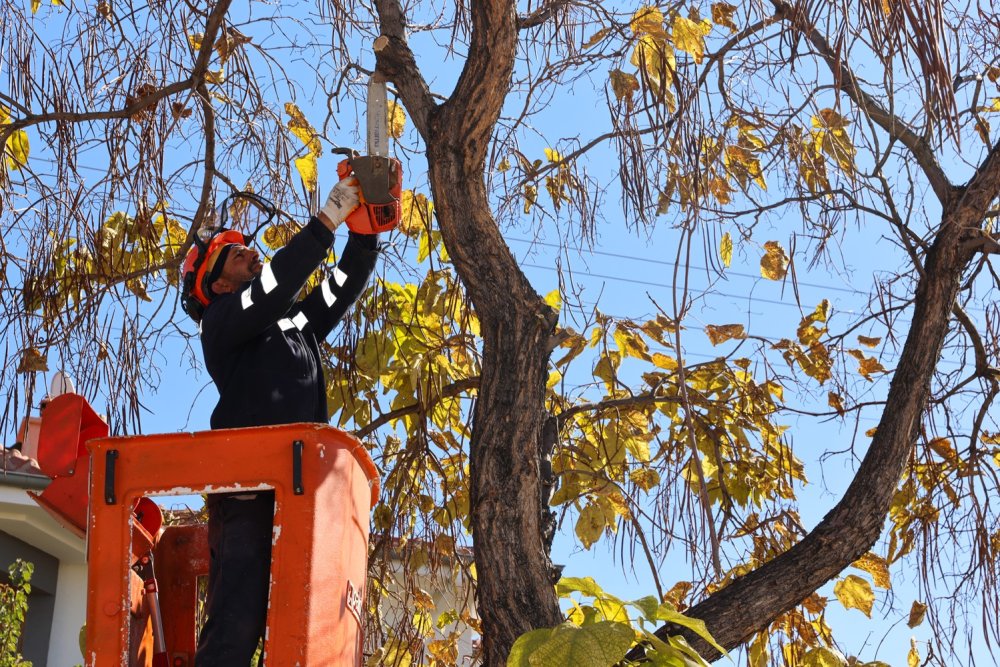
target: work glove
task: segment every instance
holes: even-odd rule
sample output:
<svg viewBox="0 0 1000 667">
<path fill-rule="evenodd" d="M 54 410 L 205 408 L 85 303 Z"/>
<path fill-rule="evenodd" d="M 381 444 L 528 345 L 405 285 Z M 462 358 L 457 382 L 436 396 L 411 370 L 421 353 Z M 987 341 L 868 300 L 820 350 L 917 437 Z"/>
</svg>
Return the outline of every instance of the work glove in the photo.
<svg viewBox="0 0 1000 667">
<path fill-rule="evenodd" d="M 351 176 L 342 179 L 334 185 L 329 194 L 324 205 L 320 208 L 320 212 L 328 218 L 335 228 L 341 224 L 359 205 L 359 187 L 355 178 Z"/>
</svg>

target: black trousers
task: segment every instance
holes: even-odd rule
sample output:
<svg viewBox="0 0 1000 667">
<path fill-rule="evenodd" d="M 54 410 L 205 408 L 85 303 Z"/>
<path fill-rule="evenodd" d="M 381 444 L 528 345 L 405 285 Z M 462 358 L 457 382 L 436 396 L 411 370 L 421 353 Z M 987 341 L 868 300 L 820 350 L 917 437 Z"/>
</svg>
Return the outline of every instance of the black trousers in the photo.
<svg viewBox="0 0 1000 667">
<path fill-rule="evenodd" d="M 257 492 L 254 499 L 239 499 L 231 496 L 238 494 L 220 494 L 208 496 L 207 506 L 209 515 L 208 532 L 210 559 L 206 610 L 207 618 L 200 635 L 194 667 L 248 667 L 265 629 L 273 531 L 274 492 Z"/>
</svg>

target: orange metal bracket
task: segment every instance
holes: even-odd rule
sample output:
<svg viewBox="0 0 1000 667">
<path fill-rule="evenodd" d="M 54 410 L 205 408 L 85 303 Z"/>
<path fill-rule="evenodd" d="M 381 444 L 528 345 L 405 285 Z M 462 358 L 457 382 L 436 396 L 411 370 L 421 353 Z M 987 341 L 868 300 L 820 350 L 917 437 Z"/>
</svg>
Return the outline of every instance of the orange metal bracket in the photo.
<svg viewBox="0 0 1000 667">
<path fill-rule="evenodd" d="M 85 444 L 89 439 L 106 437 L 109 432 L 108 426 L 83 397 L 77 394 L 67 393 L 54 398 L 46 404 L 42 416 L 38 442 L 37 458 L 41 471 L 53 479 L 41 494 L 28 493 L 61 524 L 76 535 L 83 537 L 86 529 L 88 497 L 88 482 L 87 478 L 88 454 Z"/>
<path fill-rule="evenodd" d="M 92 440 L 87 443 L 91 459 L 88 541 L 89 594 L 85 665 L 89 667 L 120 667 L 127 664 L 130 598 L 129 571 L 135 536 L 145 531 L 130 518 L 132 505 L 141 497 L 270 488 L 276 492 L 269 606 L 264 650 L 267 667 L 354 666 L 361 665 L 361 627 L 352 609 L 358 606 L 358 593 L 365 590 L 370 511 L 379 495 L 377 470 L 361 443 L 339 429 L 314 424 L 294 425 Z"/>
</svg>

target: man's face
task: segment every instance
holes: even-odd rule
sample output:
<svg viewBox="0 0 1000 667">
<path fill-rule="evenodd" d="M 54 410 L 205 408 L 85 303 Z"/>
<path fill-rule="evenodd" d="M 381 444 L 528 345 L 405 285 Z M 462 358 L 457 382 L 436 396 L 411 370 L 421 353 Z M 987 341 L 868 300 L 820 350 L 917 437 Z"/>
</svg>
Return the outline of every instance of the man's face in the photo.
<svg viewBox="0 0 1000 667">
<path fill-rule="evenodd" d="M 252 279 L 261 273 L 263 266 L 258 253 L 254 250 L 243 245 L 235 245 L 230 250 L 224 264 L 220 277 L 233 284 L 239 285 Z"/>
</svg>

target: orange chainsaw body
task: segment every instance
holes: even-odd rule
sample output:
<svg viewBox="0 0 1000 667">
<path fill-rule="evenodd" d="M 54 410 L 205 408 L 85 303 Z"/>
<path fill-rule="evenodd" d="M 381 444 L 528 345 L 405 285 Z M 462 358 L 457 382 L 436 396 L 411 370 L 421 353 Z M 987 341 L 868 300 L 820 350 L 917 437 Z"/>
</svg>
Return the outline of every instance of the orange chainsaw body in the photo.
<svg viewBox="0 0 1000 667">
<path fill-rule="evenodd" d="M 355 176 L 360 187 L 360 205 L 345 218 L 350 230 L 363 234 L 373 234 L 389 231 L 398 224 L 401 212 L 400 201 L 402 186 L 402 168 L 399 159 L 378 156 L 356 156 L 341 161 L 337 168 L 339 179 Z"/>
</svg>

